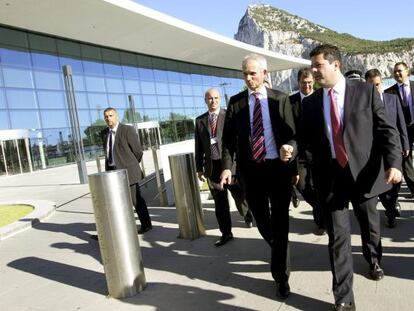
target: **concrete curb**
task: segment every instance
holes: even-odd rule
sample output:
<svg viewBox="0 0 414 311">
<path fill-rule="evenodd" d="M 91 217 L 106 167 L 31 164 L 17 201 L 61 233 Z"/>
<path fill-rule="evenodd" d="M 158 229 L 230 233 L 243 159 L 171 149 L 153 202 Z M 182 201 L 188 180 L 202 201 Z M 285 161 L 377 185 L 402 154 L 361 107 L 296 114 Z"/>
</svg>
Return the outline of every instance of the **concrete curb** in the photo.
<svg viewBox="0 0 414 311">
<path fill-rule="evenodd" d="M 56 209 L 56 205 L 54 202 L 45 200 L 20 200 L 22 201 L 6 202 L 0 202 L 0 205 L 15 205 L 20 204 L 33 206 L 34 207 L 33 211 L 18 221 L 8 225 L 0 228 L 0 241 L 33 227 L 33 225 L 45 219 L 54 213 Z"/>
</svg>

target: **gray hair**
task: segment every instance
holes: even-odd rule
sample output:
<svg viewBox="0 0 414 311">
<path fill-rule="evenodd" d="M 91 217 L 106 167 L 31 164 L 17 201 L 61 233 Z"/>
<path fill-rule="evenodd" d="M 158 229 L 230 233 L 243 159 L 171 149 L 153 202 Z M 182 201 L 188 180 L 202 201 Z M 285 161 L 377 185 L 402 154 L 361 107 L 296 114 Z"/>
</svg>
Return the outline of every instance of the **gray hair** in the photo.
<svg viewBox="0 0 414 311">
<path fill-rule="evenodd" d="M 252 53 L 244 57 L 242 64 L 242 68 L 244 69 L 248 61 L 252 60 L 256 61 L 259 65 L 260 69 L 268 70 L 267 69 L 267 62 L 265 58 L 261 55 L 256 54 Z"/>
</svg>

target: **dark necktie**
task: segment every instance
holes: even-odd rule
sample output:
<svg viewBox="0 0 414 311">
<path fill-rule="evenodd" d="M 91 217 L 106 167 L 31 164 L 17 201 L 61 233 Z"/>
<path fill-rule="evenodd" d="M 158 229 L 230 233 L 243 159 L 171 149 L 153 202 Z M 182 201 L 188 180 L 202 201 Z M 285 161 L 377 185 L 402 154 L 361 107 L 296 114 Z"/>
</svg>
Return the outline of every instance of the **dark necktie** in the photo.
<svg viewBox="0 0 414 311">
<path fill-rule="evenodd" d="M 108 163 L 109 165 L 113 165 L 113 130 L 110 129 L 108 132 L 109 137 L 108 150 Z"/>
<path fill-rule="evenodd" d="M 262 116 L 261 107 L 259 96 L 259 93 L 252 93 L 255 98 L 255 103 L 253 113 L 253 122 L 251 139 L 252 153 L 252 158 L 254 162 L 260 163 L 265 160 L 266 153 L 263 122 Z"/>
<path fill-rule="evenodd" d="M 211 113 L 209 117 L 210 128 L 211 136 L 212 138 L 216 137 L 217 127 L 217 122 L 218 118 L 217 114 L 213 113 Z M 216 160 L 220 158 L 218 146 L 218 143 L 213 143 L 215 144 L 211 144 L 211 156 L 213 160 Z"/>
<path fill-rule="evenodd" d="M 405 119 L 407 125 L 411 124 L 412 119 L 411 118 L 411 113 L 409 108 L 409 104 L 407 94 L 405 87 L 405 84 L 401 84 L 401 88 L 402 106 L 403 112 Z"/>
<path fill-rule="evenodd" d="M 343 131 L 340 120 L 339 115 L 338 108 L 334 97 L 333 90 L 331 87 L 328 92 L 330 99 L 330 111 L 331 117 L 332 133 L 334 148 L 336 155 L 337 162 L 344 168 L 348 162 L 348 159 L 343 142 Z"/>
</svg>

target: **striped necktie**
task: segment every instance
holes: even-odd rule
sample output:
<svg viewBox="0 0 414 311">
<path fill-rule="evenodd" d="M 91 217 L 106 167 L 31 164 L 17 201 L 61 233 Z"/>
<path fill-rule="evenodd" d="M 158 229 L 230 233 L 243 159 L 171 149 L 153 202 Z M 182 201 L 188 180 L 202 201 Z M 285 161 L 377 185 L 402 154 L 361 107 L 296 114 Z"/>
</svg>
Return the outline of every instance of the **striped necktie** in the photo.
<svg viewBox="0 0 414 311">
<path fill-rule="evenodd" d="M 262 118 L 261 105 L 259 97 L 259 93 L 255 92 L 256 93 L 252 93 L 255 98 L 254 110 L 253 111 L 253 122 L 251 138 L 252 158 L 254 162 L 260 163 L 265 160 L 266 153 L 264 133 L 263 120 Z"/>
<path fill-rule="evenodd" d="M 213 113 L 211 113 L 209 117 L 210 131 L 211 134 L 209 135 L 213 138 L 216 137 L 217 131 L 217 122 L 218 118 L 217 114 Z M 211 151 L 211 158 L 214 160 L 216 160 L 220 159 L 220 155 L 218 147 L 218 143 L 215 143 L 210 145 Z"/>
</svg>

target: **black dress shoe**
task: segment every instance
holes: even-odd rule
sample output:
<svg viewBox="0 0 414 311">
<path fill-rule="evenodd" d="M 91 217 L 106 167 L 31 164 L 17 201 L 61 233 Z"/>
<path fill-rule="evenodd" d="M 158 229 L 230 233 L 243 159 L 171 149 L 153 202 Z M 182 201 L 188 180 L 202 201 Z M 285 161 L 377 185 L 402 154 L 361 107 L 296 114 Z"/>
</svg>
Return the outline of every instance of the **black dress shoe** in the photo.
<svg viewBox="0 0 414 311">
<path fill-rule="evenodd" d="M 142 227 L 138 230 L 138 234 L 140 234 L 140 235 L 145 233 L 151 230 L 152 229 L 152 225 L 148 226 Z"/>
<path fill-rule="evenodd" d="M 332 310 L 337 311 L 354 311 L 356 310 L 355 303 L 350 302 L 348 303 L 342 302 L 344 303 L 336 303 L 333 308 Z"/>
<path fill-rule="evenodd" d="M 395 217 L 401 217 L 401 205 L 397 202 L 395 206 Z"/>
<path fill-rule="evenodd" d="M 378 281 L 382 279 L 383 279 L 384 275 L 384 271 L 383 270 L 379 265 L 380 264 L 376 263 L 371 267 L 370 275 L 373 280 Z"/>
<path fill-rule="evenodd" d="M 245 220 L 245 224 L 246 228 L 252 228 L 253 224 L 252 226 L 252 221 L 248 220 Z"/>
<path fill-rule="evenodd" d="M 300 201 L 296 196 L 295 198 L 291 198 L 293 199 L 291 200 L 294 208 L 295 208 L 299 207 L 300 203 Z"/>
<path fill-rule="evenodd" d="M 287 281 L 276 284 L 278 287 L 277 292 L 277 296 L 283 299 L 286 299 L 290 294 L 290 287 L 288 282 Z"/>
<path fill-rule="evenodd" d="M 225 245 L 225 244 L 233 239 L 233 235 L 231 232 L 230 234 L 222 235 L 222 237 L 213 244 L 217 247 Z"/>
<path fill-rule="evenodd" d="M 317 228 L 314 232 L 315 235 L 322 236 L 326 234 L 326 229 L 324 228 Z"/>
</svg>

